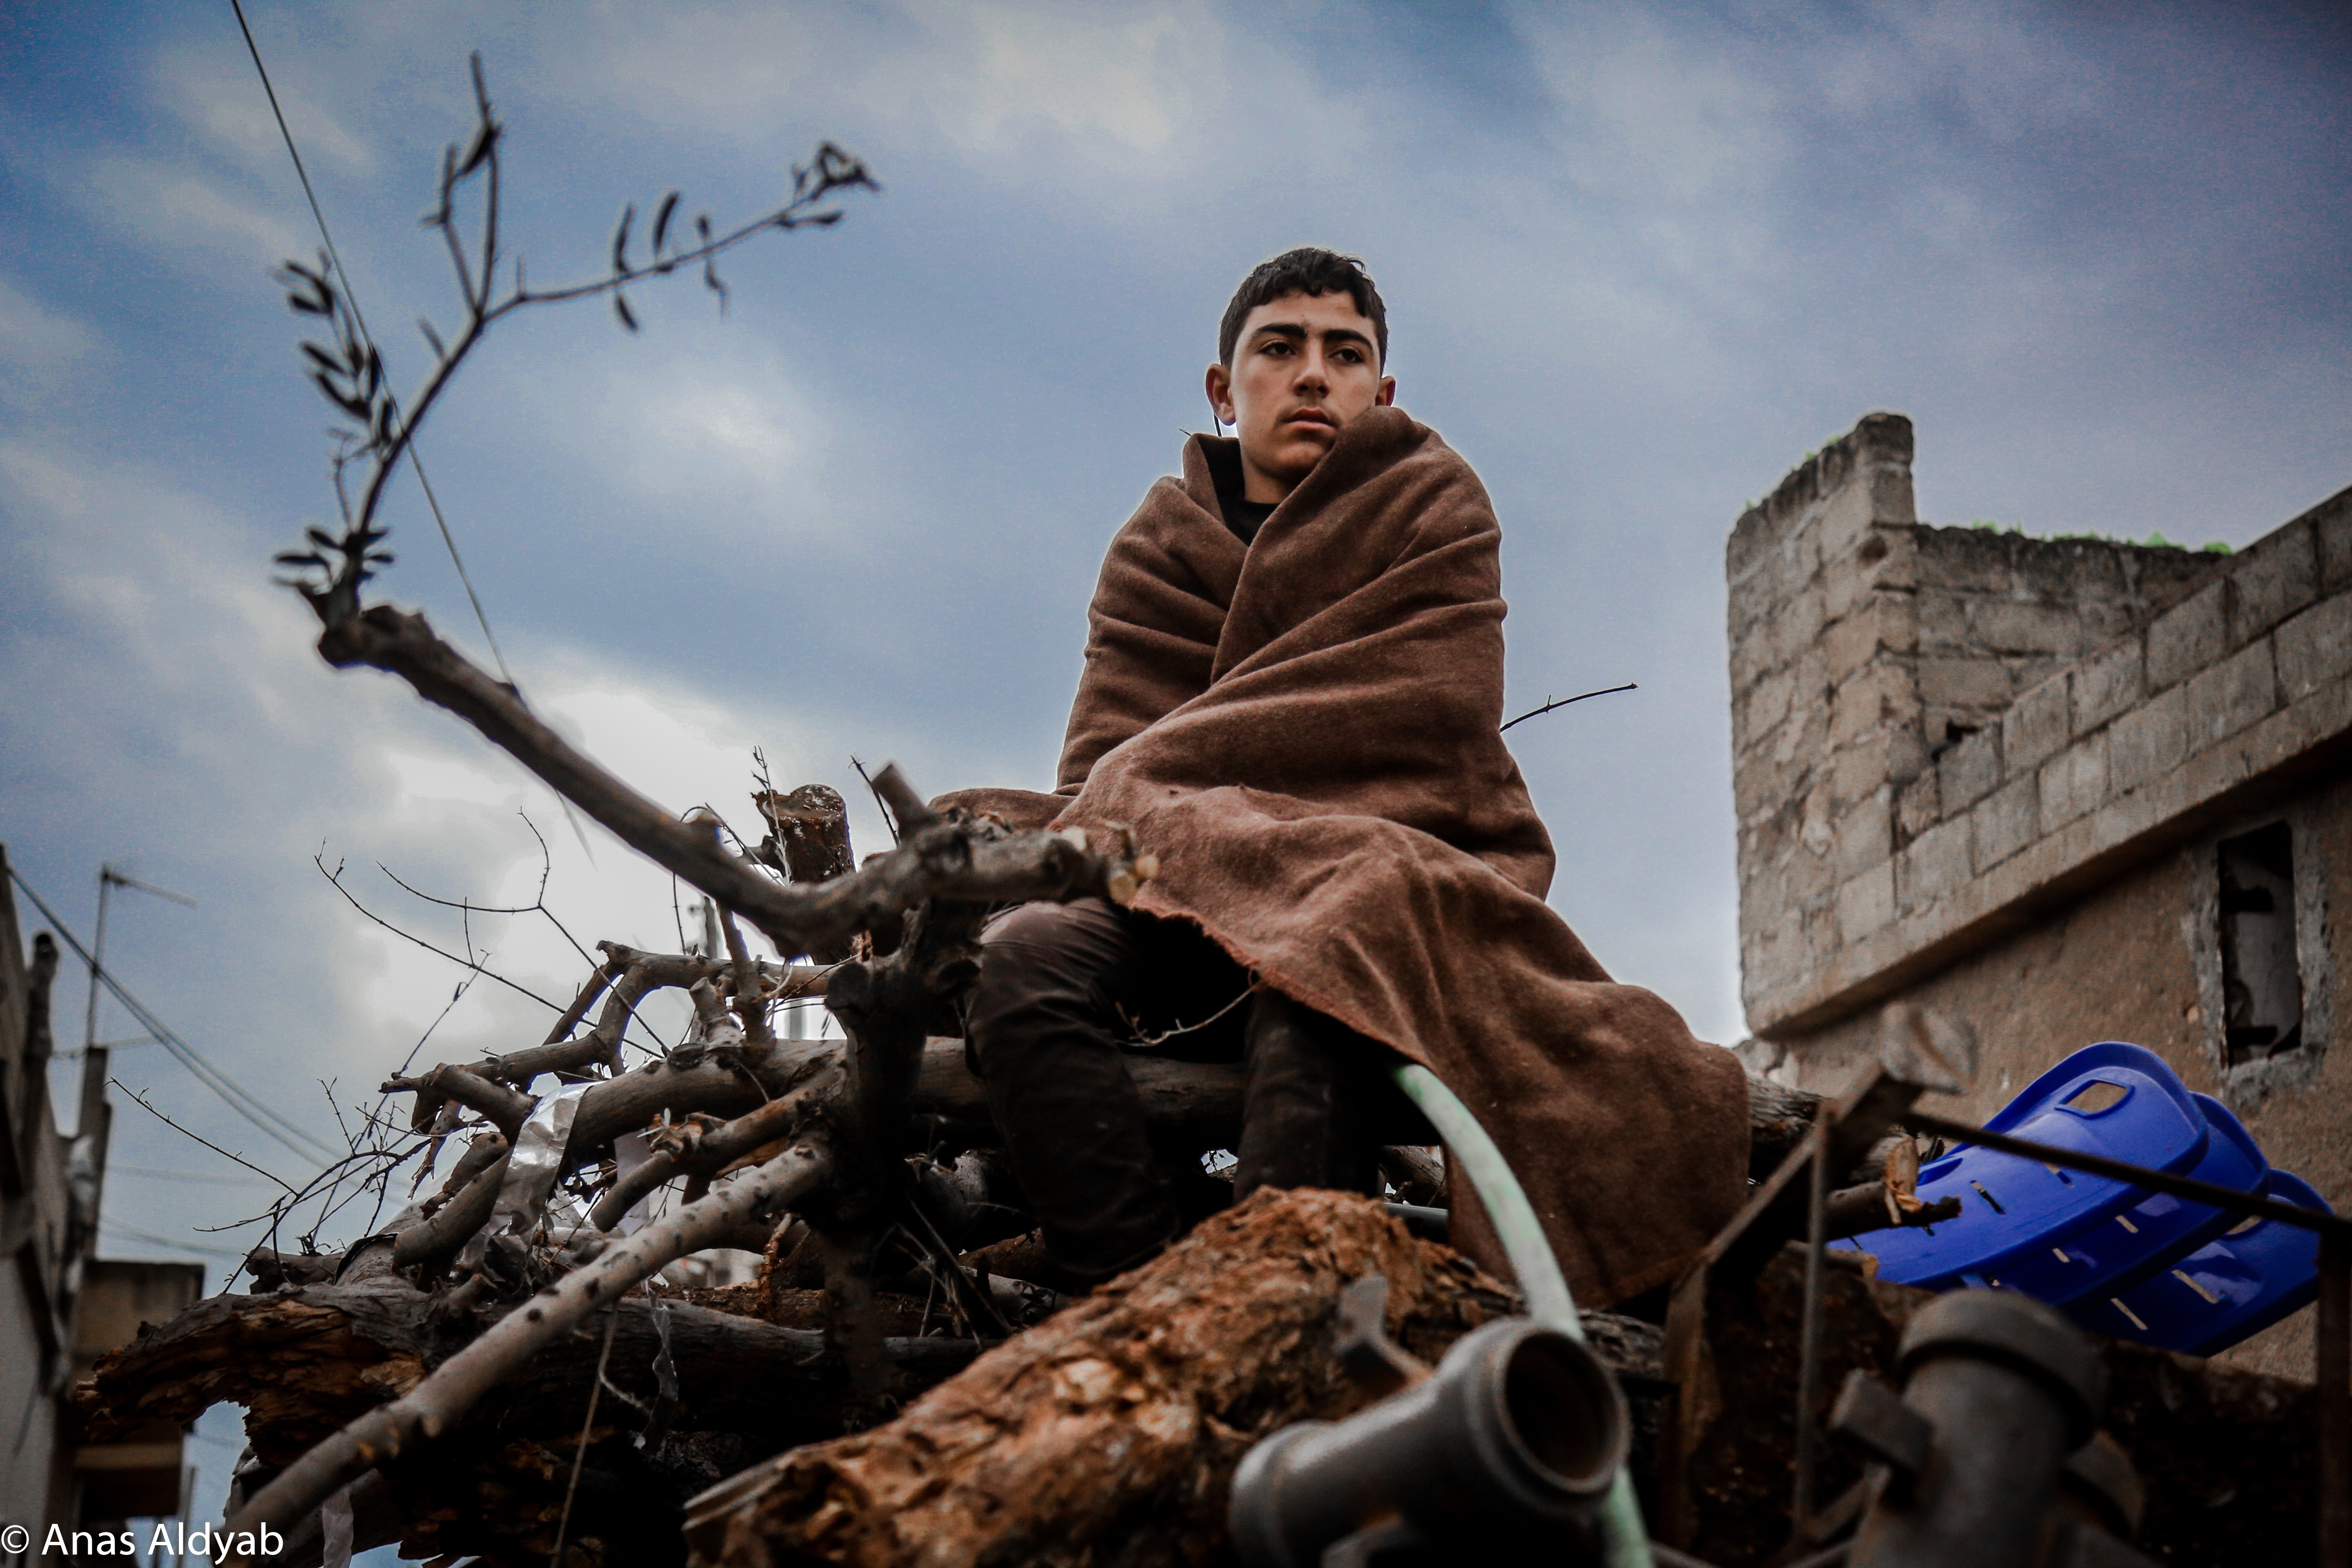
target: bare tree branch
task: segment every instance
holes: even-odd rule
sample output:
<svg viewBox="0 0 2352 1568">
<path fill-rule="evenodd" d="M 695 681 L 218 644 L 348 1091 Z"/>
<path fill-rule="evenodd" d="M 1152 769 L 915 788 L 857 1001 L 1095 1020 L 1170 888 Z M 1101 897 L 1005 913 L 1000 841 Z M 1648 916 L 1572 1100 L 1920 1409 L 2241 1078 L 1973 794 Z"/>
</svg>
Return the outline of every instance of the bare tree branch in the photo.
<svg viewBox="0 0 2352 1568">
<path fill-rule="evenodd" d="M 560 1005 L 491 970 L 469 955 L 459 956 L 400 928 L 367 908 L 341 881 L 341 865 L 331 870 L 324 866 L 322 852 L 314 856 L 314 864 L 335 889 L 358 911 L 377 925 L 415 945 L 458 964 L 476 974 L 485 976 L 560 1015 L 563 1010 Z"/>
<path fill-rule="evenodd" d="M 131 1090 L 118 1079 L 109 1078 L 110 1085 L 121 1090 L 136 1103 L 175 1131 L 249 1171 L 262 1176 L 291 1194 L 297 1190 L 274 1173 L 216 1144 L 180 1124 L 147 1100 L 142 1092 Z"/>
<path fill-rule="evenodd" d="M 814 887 L 782 886 L 721 847 L 711 826 L 681 821 L 578 752 L 500 685 L 434 634 L 423 616 L 379 605 L 328 627 L 320 638 L 320 654 L 338 668 L 365 664 L 401 676 L 424 698 L 462 717 L 626 844 L 752 922 L 782 952 L 807 952 L 829 946 L 928 899 L 985 903 L 1104 895 L 1124 903 L 1156 869 L 1156 860 L 1126 846 L 1102 855 L 1067 837 L 1040 832 L 1011 833 L 989 825 L 938 819 L 908 830 L 898 847 L 872 857 L 856 872 Z M 916 798 L 892 767 L 875 781 Z"/>
<path fill-rule="evenodd" d="M 341 435 L 333 476 L 346 526 L 340 539 L 316 528 L 307 531 L 310 549 L 280 552 L 277 563 L 317 577 L 289 579 L 330 627 L 359 612 L 361 586 L 391 557 L 378 549 L 387 532 L 374 524 L 388 479 L 460 366 L 495 321 L 526 306 L 610 294 L 623 325 L 637 329 L 623 289 L 649 271 L 659 276 L 696 263 L 724 310 L 726 292 L 712 266 L 717 257 L 761 232 L 831 226 L 843 213 L 821 205 L 840 190 L 880 188 L 860 162 L 830 142 L 821 143 L 809 164 L 795 166 L 793 192 L 783 206 L 715 238 L 707 214 L 697 217 L 698 247 L 664 252 L 672 200 L 664 204 L 648 268 L 635 268 L 627 258 L 631 205 L 614 238 L 610 276 L 564 288 L 533 291 L 525 285 L 519 258 L 510 292 L 498 300 L 503 128 L 495 117 L 478 53 L 472 58 L 476 126 L 463 158 L 454 144 L 445 150 L 436 206 L 425 222 L 442 235 L 465 308 L 465 325 L 449 344 L 425 321 L 419 323 L 436 357 L 433 369 L 405 408 L 388 384 L 383 361 L 347 295 L 333 282 L 331 258 L 322 254 L 316 268 L 289 259 L 278 272 L 295 312 L 320 317 L 331 342 L 301 345 L 318 390 L 352 426 Z M 457 229 L 455 200 L 460 187 L 480 174 L 485 184 L 478 277 Z M 369 474 L 356 508 L 350 501 L 342 470 L 364 456 Z"/>
<path fill-rule="evenodd" d="M 547 1346 L 664 1266 L 703 1247 L 752 1215 L 779 1213 L 825 1180 L 832 1165 L 824 1150 L 802 1144 L 608 1248 L 591 1263 L 516 1309 L 397 1400 L 378 1407 L 306 1453 L 247 1501 L 225 1526 L 226 1533 L 257 1532 L 264 1525 L 285 1531 L 354 1478 L 455 1428 L 488 1391 Z"/>
<path fill-rule="evenodd" d="M 693 1173 L 712 1174 L 772 1142 L 787 1137 L 809 1109 L 805 1097 L 797 1095 L 771 1100 L 758 1110 L 712 1129 L 692 1121 L 659 1134 L 653 1153 L 605 1192 L 589 1214 L 589 1223 L 598 1230 L 611 1231 L 637 1201 L 679 1175 Z"/>
</svg>

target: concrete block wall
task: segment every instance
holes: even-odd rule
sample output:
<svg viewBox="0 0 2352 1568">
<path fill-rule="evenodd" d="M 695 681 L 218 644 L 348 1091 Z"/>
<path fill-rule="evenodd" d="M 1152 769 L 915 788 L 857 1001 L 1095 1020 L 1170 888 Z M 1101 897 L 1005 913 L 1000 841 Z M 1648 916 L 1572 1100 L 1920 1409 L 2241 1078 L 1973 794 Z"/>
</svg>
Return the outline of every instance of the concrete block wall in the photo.
<svg viewBox="0 0 2352 1568">
<path fill-rule="evenodd" d="M 1900 415 L 1874 414 L 1809 461 L 1739 520 L 1727 546 L 1728 621 L 1743 971 L 1749 980 L 1802 969 L 1823 956 L 1837 927 L 1836 901 L 1874 899 L 1865 873 L 1893 852 L 1893 784 L 1915 776 L 1928 762 L 1917 683 L 1917 540 L 1910 472 L 1912 426 Z M 1848 918 L 1877 920 L 1879 910 L 1855 909 Z"/>
<path fill-rule="evenodd" d="M 1976 529 L 1922 527 L 1917 531 L 1918 679 L 1924 727 L 1931 750 L 1939 750 L 1997 723 L 2024 692 L 2189 593 L 2212 574 L 2217 558 L 2200 553 L 2088 540 L 2045 541 Z"/>
<path fill-rule="evenodd" d="M 1924 526 L 1913 516 L 1908 421 L 1871 415 L 1741 518 L 1727 549 L 1744 999 L 1758 1035 L 1787 1036 L 1822 1027 L 2032 918 L 2037 910 L 2182 837 L 2268 773 L 2294 767 L 2345 740 L 2352 710 L 2352 489 L 2232 557 Z"/>
</svg>

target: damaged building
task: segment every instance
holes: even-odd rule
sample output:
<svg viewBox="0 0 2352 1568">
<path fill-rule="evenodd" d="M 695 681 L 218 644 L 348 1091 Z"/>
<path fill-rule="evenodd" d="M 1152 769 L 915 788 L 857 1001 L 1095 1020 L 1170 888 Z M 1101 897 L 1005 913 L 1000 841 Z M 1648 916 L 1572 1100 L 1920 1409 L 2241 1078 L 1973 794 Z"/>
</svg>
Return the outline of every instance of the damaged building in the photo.
<svg viewBox="0 0 2352 1568">
<path fill-rule="evenodd" d="M 2191 1089 L 2212 1095 L 2241 1117 L 2275 1165 L 2300 1173 L 2341 1213 L 2352 1199 L 2352 1065 L 2336 1045 L 2352 884 L 2352 488 L 2231 554 L 1929 524 L 1916 516 L 1909 420 L 1875 413 L 1798 468 L 1738 521 L 1726 549 L 1741 960 L 1750 1068 L 1790 1085 L 1833 1091 L 1867 1055 L 1888 1007 L 1907 1003 L 1968 1022 L 1982 1050 L 1971 1090 L 1937 1107 L 1979 1121 L 2063 1057 L 2095 1041 L 2126 1040 L 2156 1050 Z M 2311 1375 L 2311 1315 L 2304 1312 L 2228 1353 L 2233 1363 L 2299 1378 Z"/>
<path fill-rule="evenodd" d="M 170 1421 L 129 1422 L 98 1440 L 78 1430 L 71 1417 L 71 1392 L 102 1354 L 131 1340 L 142 1322 L 163 1322 L 202 1295 L 204 1267 L 195 1263 L 100 1259 L 95 1256 L 111 1110 L 105 1099 L 106 1052 L 85 1050 L 72 1131 L 61 1131 L 52 1103 L 50 992 L 60 954 L 49 932 L 37 933 L 29 963 L 7 872 L 6 848 L 0 847 L 0 1420 L 6 1423 L 8 1458 L 0 1468 L 0 1523 L 54 1522 L 78 1528 L 115 1526 L 129 1519 L 185 1514 L 190 1483 L 180 1425 Z M 0 1541 L 0 1565 L 36 1561 L 39 1552 L 16 1552 Z"/>
</svg>

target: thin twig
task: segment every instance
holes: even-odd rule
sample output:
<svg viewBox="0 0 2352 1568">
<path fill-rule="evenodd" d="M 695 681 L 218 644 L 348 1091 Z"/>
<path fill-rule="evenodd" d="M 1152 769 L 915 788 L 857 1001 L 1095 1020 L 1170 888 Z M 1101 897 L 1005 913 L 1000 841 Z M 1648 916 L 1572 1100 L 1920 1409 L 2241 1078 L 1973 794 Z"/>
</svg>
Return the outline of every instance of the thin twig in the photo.
<svg viewBox="0 0 2352 1568">
<path fill-rule="evenodd" d="M 404 891 L 421 900 L 445 908 L 458 910 L 468 919 L 473 912 L 512 916 L 538 913 L 547 919 L 582 958 L 593 963 L 598 962 L 544 902 L 544 896 L 551 873 L 551 858 L 543 837 L 526 814 L 518 813 L 537 841 L 542 858 L 541 875 L 532 905 L 506 907 L 477 905 L 467 900 L 450 900 L 432 895 L 409 884 L 378 860 L 378 869 Z"/>
<path fill-rule="evenodd" d="M 356 910 L 377 925 L 415 945 L 501 984 L 560 1015 L 564 1011 L 563 1006 L 497 973 L 468 956 L 461 957 L 408 932 L 369 910 L 341 882 L 341 866 L 331 871 L 324 866 L 322 852 L 314 856 L 314 864 L 341 896 Z"/>
<path fill-rule="evenodd" d="M 1589 698 L 1637 689 L 1637 683 L 1629 682 L 1620 686 L 1584 692 L 1570 698 L 1555 700 L 1548 700 L 1546 703 L 1504 723 L 1500 729 L 1505 731 L 1518 723 Z"/>
<path fill-rule="evenodd" d="M 719 255 L 767 228 L 825 227 L 839 219 L 843 211 L 820 205 L 837 191 L 880 188 L 860 162 L 830 142 L 821 143 L 810 164 L 795 167 L 793 191 L 783 206 L 714 239 L 707 216 L 696 220 L 702 245 L 665 256 L 657 250 L 647 268 L 632 267 L 627 257 L 628 217 L 615 236 L 610 276 L 592 282 L 537 292 L 527 288 L 518 257 L 513 289 L 505 300 L 496 300 L 503 128 L 495 117 L 477 54 L 472 60 L 477 117 L 474 136 L 461 163 L 456 145 L 444 152 L 437 207 L 425 221 L 444 236 L 465 308 L 465 322 L 453 346 L 424 328 L 438 356 L 434 368 L 404 412 L 386 384 L 381 354 L 361 323 L 340 267 L 322 252 L 317 269 L 290 260 L 280 272 L 294 310 L 323 318 L 334 347 L 305 343 L 316 384 L 327 399 L 359 427 L 342 435 L 333 470 L 346 525 L 341 540 L 310 530 L 312 551 L 282 552 L 279 565 L 319 574 L 317 580 L 289 579 L 330 629 L 360 613 L 359 589 L 390 557 L 377 549 L 387 534 L 373 525 L 386 486 L 421 426 L 467 357 L 495 321 L 524 306 L 611 293 L 623 325 L 636 329 L 623 289 L 630 282 L 700 262 L 706 286 L 726 301 L 712 263 Z M 454 199 L 459 186 L 487 170 L 478 286 L 457 227 Z M 341 470 L 364 454 L 371 466 L 357 507 L 349 504 Z M 342 557 L 339 565 L 329 565 L 328 552 Z"/>
<path fill-rule="evenodd" d="M 406 1056 L 395 1076 L 405 1076 L 415 1058 L 455 1006 L 465 995 L 479 975 L 468 974 L 457 984 L 450 1000 L 426 1028 Z M 379 1100 L 379 1110 L 384 1100 Z"/>
<path fill-rule="evenodd" d="M 568 1482 L 553 1550 L 550 1558 L 551 1568 L 561 1568 L 569 1520 L 584 1457 L 589 1442 L 600 1394 L 605 1384 L 605 1374 L 621 1310 L 621 1303 L 616 1299 L 610 1311 L 607 1328 L 596 1368 L 595 1379 L 591 1387 L 583 1427 Z"/>
<path fill-rule="evenodd" d="M 374 347 L 347 273 L 341 262 L 310 181 L 238 0 L 231 2 L 268 101 L 344 297 L 350 300 L 354 324 L 373 352 Z M 419 453 L 412 441 L 408 458 L 502 678 L 513 684 L 479 597 L 455 543 L 454 536 L 424 469 Z M 398 401 L 387 393 L 396 414 Z M 478 54 L 475 58 L 478 83 Z"/>
<path fill-rule="evenodd" d="M 853 766 L 868 788 L 896 845 L 903 840 L 896 819 L 881 792 L 858 758 L 854 753 L 849 757 Z"/>
<path fill-rule="evenodd" d="M 1120 1005 L 1116 1009 L 1133 1033 L 1129 1039 L 1119 1043 L 1123 1046 L 1148 1047 L 1155 1047 L 1173 1038 L 1207 1028 L 1245 1003 L 1259 988 L 1254 976 L 1238 995 L 1203 1019 L 1190 1025 L 1180 1023 L 1166 1031 L 1148 1035 L 1142 1032 L 1139 1023 Z"/>
<path fill-rule="evenodd" d="M 234 1163 L 268 1179 L 291 1194 L 296 1189 L 275 1174 L 225 1149 L 178 1123 L 147 1100 L 142 1092 L 131 1090 L 117 1079 L 110 1078 L 110 1086 L 120 1089 L 136 1103 L 180 1132 Z"/>
</svg>

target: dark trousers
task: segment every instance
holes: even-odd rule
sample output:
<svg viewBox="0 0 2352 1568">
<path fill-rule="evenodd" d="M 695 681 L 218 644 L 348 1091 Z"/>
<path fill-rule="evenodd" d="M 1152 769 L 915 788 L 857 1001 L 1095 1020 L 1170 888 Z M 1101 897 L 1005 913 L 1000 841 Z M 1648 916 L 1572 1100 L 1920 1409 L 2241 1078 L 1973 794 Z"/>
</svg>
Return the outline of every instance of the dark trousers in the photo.
<svg viewBox="0 0 2352 1568">
<path fill-rule="evenodd" d="M 1064 904 L 1027 903 L 994 918 L 982 936 L 981 971 L 965 1010 L 970 1053 L 1020 1183 L 1055 1258 L 1078 1279 L 1091 1281 L 1132 1267 L 1165 1246 L 1183 1222 L 1171 1172 L 1155 1152 L 1122 1048 L 1176 1029 L 1154 1048 L 1191 1059 L 1243 1059 L 1247 1070 L 1244 1126 L 1234 1179 L 1236 1200 L 1262 1186 L 1376 1190 L 1363 1107 L 1378 1047 L 1272 991 L 1262 990 L 1213 1023 L 1202 1023 L 1247 990 L 1251 977 L 1193 926 L 1129 912 L 1097 898 Z"/>
</svg>

